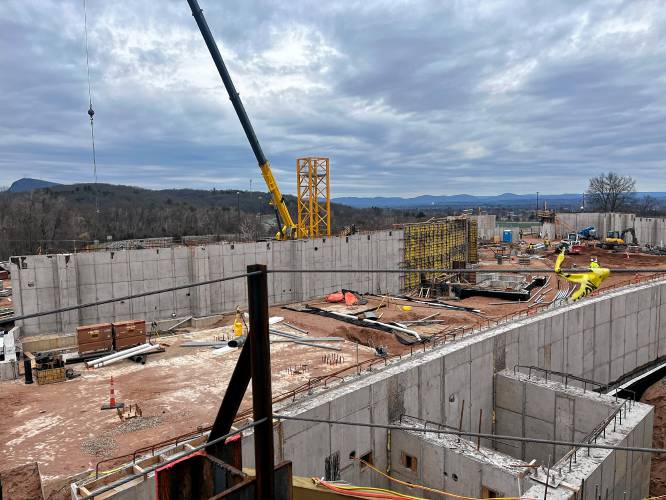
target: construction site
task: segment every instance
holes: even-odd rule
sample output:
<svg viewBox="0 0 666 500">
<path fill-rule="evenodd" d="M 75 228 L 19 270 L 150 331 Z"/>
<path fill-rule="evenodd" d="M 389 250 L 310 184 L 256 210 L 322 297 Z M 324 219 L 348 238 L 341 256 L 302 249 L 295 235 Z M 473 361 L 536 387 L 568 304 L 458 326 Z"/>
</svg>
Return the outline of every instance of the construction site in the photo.
<svg viewBox="0 0 666 500">
<path fill-rule="evenodd" d="M 159 247 L 129 240 L 108 249 L 98 245 L 79 252 L 12 256 L 0 268 L 0 500 L 44 499 L 99 500 L 404 498 L 634 500 L 666 496 L 666 249 L 666 218 L 643 218 L 630 213 L 559 213 L 537 205 L 534 219 L 517 228 L 481 211 L 359 232 L 354 225 L 335 235 L 331 228 L 331 159 L 320 155 L 295 158 L 297 214 L 291 214 L 197 1 L 187 1 L 259 166 L 279 225 L 276 236 L 250 242 L 161 239 Z"/>
<path fill-rule="evenodd" d="M 226 490 L 215 480 L 206 492 L 167 492 L 179 476 L 167 464 L 203 460 L 199 449 L 210 441 L 242 358 L 252 319 L 250 269 L 265 265 L 267 341 L 269 348 L 275 475 L 291 474 L 294 498 L 337 498 L 341 484 L 384 489 L 423 498 L 440 498 L 440 491 L 469 498 L 544 498 L 592 498 L 597 494 L 644 498 L 650 486 L 662 483 L 660 455 L 612 447 L 652 448 L 653 433 L 665 434 L 654 408 L 636 398 L 634 380 L 663 370 L 666 290 L 660 269 L 666 270 L 666 258 L 646 252 L 646 245 L 604 250 L 591 240 L 566 258 L 566 267 L 585 268 L 594 255 L 604 267 L 633 271 L 612 273 L 592 295 L 572 304 L 568 298 L 576 286 L 552 272 L 559 250 L 535 237 L 508 243 L 485 231 L 493 221 L 482 216 L 443 219 L 370 233 L 280 241 L 12 257 L 9 264 L 14 312 L 14 327 L 3 337 L 2 386 L 2 462 L 11 471 L 2 473 L 3 492 L 29 487 L 29 481 L 12 482 L 27 461 L 38 476 L 34 486 L 48 498 L 211 498 Z M 236 455 L 205 453 L 214 469 L 220 458 L 232 461 L 227 486 L 246 482 L 256 464 L 253 450 L 254 430 L 244 431 Z M 259 420 L 253 410 L 254 390 L 235 391 L 238 407 L 225 434 Z M 589 443 L 610 448 L 586 448 Z"/>
</svg>

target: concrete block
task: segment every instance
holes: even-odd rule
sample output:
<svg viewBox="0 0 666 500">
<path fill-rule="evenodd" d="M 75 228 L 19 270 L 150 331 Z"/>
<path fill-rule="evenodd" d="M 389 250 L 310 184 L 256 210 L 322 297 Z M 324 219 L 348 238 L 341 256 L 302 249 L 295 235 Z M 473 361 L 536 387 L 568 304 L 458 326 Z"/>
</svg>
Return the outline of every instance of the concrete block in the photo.
<svg viewBox="0 0 666 500">
<path fill-rule="evenodd" d="M 597 325 L 605 323 L 609 323 L 611 320 L 611 301 L 608 299 L 603 299 L 594 303 L 595 317 L 595 324 Z"/>
<path fill-rule="evenodd" d="M 583 324 L 583 329 L 593 329 L 596 323 L 595 311 L 596 307 L 590 306 L 582 308 Z"/>
<path fill-rule="evenodd" d="M 611 382 L 610 373 L 610 362 L 605 362 L 607 363 L 599 364 L 595 363 L 594 372 L 592 379 L 598 382 L 603 383 L 607 383 Z"/>
<path fill-rule="evenodd" d="M 420 384 L 419 387 L 419 398 L 421 402 L 421 418 L 431 421 L 438 422 L 442 422 L 442 395 L 443 391 L 442 384 L 442 363 L 441 359 L 435 359 L 424 364 L 418 367 Z"/>
<path fill-rule="evenodd" d="M 495 403 L 497 408 L 501 408 L 513 411 L 518 413 L 522 413 L 523 406 L 525 395 L 525 384 L 519 380 L 513 378 L 500 373 L 495 375 Z"/>
<path fill-rule="evenodd" d="M 461 348 L 451 352 L 447 353 L 445 365 L 445 369 L 449 370 L 458 366 L 462 364 L 467 364 L 471 363 L 471 351 L 469 346 L 462 346 Z"/>
<path fill-rule="evenodd" d="M 104 265 L 102 264 L 110 265 L 111 261 L 111 256 L 110 252 L 95 252 L 91 255 L 93 255 L 93 262 L 95 266 Z"/>
<path fill-rule="evenodd" d="M 552 343 L 550 347 L 550 366 L 544 368 L 549 368 L 556 371 L 565 371 L 565 356 L 564 349 L 565 345 L 563 340 Z"/>
<path fill-rule="evenodd" d="M 638 338 L 638 317 L 637 313 L 631 313 L 626 316 L 625 321 L 625 351 L 627 352 L 635 350 L 637 346 Z"/>
<path fill-rule="evenodd" d="M 330 401 L 330 415 L 332 420 L 341 420 L 346 419 L 346 417 L 359 411 L 364 408 L 370 408 L 370 386 L 365 386 L 338 396 L 334 399 Z"/>
<path fill-rule="evenodd" d="M 584 350 L 584 331 L 577 331 L 566 336 L 565 341 L 566 351 L 565 372 L 574 374 L 581 375 L 586 367 L 584 360 L 585 351 Z"/>
<path fill-rule="evenodd" d="M 524 384 L 526 393 L 525 406 L 525 415 L 546 421 L 552 421 L 555 417 L 555 411 L 556 393 L 552 389 L 527 382 Z"/>
<path fill-rule="evenodd" d="M 533 323 L 528 325 L 517 328 L 517 330 L 519 337 L 519 344 L 518 363 L 525 366 L 539 365 L 538 353 L 538 349 L 540 345 L 538 333 L 538 324 Z M 512 368 L 511 364 L 506 367 Z"/>
<path fill-rule="evenodd" d="M 625 295 L 626 299 L 626 314 L 632 314 L 637 312 L 638 310 L 639 297 L 640 297 L 639 293 L 629 293 Z"/>
<path fill-rule="evenodd" d="M 354 456 L 358 457 L 372 450 L 372 435 L 366 428 L 354 426 L 337 426 L 333 425 L 330 432 L 331 448 L 333 451 L 340 450 L 340 468 L 348 467 L 354 463 L 350 457 Z M 348 416 L 348 420 L 364 422 L 370 421 L 370 409 L 367 407 Z M 333 412 L 334 402 L 330 402 L 332 403 L 331 411 Z"/>
<path fill-rule="evenodd" d="M 651 321 L 652 309 L 645 309 L 638 312 L 637 317 L 637 326 L 636 324 L 638 346 L 644 346 L 648 345 L 650 341 L 651 325 Z"/>
<path fill-rule="evenodd" d="M 548 422 L 530 417 L 525 417 L 524 423 L 525 427 L 525 436 L 530 437 L 544 439 L 553 439 L 554 433 L 554 422 Z M 528 461 L 534 459 L 543 463 L 547 463 L 549 455 L 554 456 L 554 446 L 546 445 L 535 443 L 526 443 L 525 448 L 525 455 L 524 460 Z"/>
<path fill-rule="evenodd" d="M 610 354 L 612 360 L 624 354 L 625 348 L 625 317 L 617 317 L 611 324 L 611 336 L 610 340 L 611 348 Z"/>
<path fill-rule="evenodd" d="M 611 361 L 610 366 L 610 380 L 615 381 L 619 379 L 623 375 L 624 371 L 624 356 L 615 359 Z M 597 379 L 600 383 L 602 380 Z"/>
<path fill-rule="evenodd" d="M 626 314 L 626 293 L 612 298 L 611 301 L 611 318 L 613 322 L 620 318 L 624 317 Z"/>
<path fill-rule="evenodd" d="M 329 456 L 333 451 L 331 447 L 331 431 L 328 424 L 321 423 L 314 426 L 306 431 L 295 434 L 288 439 L 284 439 L 284 459 L 292 461 L 294 471 L 298 471 L 298 475 L 321 477 L 325 476 L 325 457 Z"/>
<path fill-rule="evenodd" d="M 624 357 L 623 368 L 623 374 L 629 373 L 638 367 L 637 362 L 637 352 L 636 350 L 626 353 Z"/>
</svg>

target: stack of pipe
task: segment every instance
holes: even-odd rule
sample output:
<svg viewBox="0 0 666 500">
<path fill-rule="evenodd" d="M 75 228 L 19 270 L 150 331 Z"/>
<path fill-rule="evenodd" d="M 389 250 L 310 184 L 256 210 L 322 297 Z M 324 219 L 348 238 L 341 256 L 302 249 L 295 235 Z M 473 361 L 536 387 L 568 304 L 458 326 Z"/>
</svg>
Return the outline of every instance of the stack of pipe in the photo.
<svg viewBox="0 0 666 500">
<path fill-rule="evenodd" d="M 140 355 L 147 354 L 153 352 L 159 351 L 163 348 L 158 344 L 151 344 L 147 343 L 112 354 L 86 362 L 86 366 L 89 368 L 97 368 L 109 365 L 121 360 Z"/>
</svg>

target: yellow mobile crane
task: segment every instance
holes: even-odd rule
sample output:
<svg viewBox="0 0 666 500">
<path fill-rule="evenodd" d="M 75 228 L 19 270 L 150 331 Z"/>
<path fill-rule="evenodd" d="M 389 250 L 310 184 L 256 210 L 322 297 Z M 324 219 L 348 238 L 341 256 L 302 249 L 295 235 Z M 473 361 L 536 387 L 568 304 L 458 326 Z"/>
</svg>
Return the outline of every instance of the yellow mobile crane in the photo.
<svg viewBox="0 0 666 500">
<path fill-rule="evenodd" d="M 272 198 L 272 203 L 276 210 L 279 230 L 276 236 L 277 240 L 295 239 L 304 237 L 292 218 L 272 172 L 268 161 L 263 152 L 240 98 L 227 69 L 212 34 L 197 0 L 187 0 L 197 24 L 206 44 L 236 112 L 259 165 L 261 172 Z"/>
</svg>

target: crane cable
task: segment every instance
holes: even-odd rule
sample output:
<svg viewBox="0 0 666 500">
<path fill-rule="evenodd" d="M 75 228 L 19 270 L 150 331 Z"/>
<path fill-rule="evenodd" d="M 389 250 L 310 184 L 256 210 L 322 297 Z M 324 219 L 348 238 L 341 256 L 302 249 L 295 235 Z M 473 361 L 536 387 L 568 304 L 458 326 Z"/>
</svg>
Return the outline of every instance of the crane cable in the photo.
<svg viewBox="0 0 666 500">
<path fill-rule="evenodd" d="M 96 155 L 94 129 L 94 122 L 93 118 L 95 113 L 93 109 L 92 98 L 92 88 L 90 71 L 87 24 L 87 9 L 86 0 L 83 0 L 84 16 L 84 28 L 85 48 L 86 64 L 88 88 L 89 100 L 89 108 L 87 113 L 89 117 L 91 130 L 91 139 L 92 151 L 93 169 L 95 189 L 95 209 L 96 219 L 98 219 L 99 209 L 97 189 L 97 176 Z"/>
</svg>

